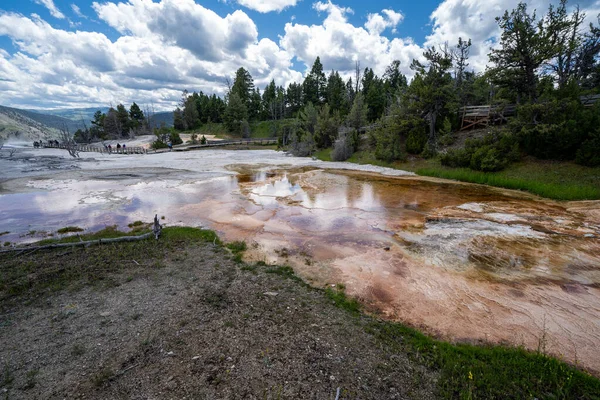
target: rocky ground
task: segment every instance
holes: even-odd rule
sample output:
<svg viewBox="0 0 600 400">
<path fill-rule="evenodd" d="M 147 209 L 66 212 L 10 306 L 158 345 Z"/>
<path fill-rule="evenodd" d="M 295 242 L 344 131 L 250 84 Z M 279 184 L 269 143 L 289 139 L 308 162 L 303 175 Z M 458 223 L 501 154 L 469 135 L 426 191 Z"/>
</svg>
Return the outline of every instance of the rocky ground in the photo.
<svg viewBox="0 0 600 400">
<path fill-rule="evenodd" d="M 385 345 L 365 329 L 370 318 L 354 316 L 334 305 L 324 292 L 302 284 L 285 268 L 239 264 L 226 248 L 207 241 L 180 242 L 162 239 L 158 242 L 96 246 L 88 248 L 48 250 L 0 256 L 0 368 L 0 395 L 10 399 L 85 398 L 111 399 L 198 398 L 214 399 L 257 398 L 264 399 L 435 398 L 437 374 Z"/>
</svg>

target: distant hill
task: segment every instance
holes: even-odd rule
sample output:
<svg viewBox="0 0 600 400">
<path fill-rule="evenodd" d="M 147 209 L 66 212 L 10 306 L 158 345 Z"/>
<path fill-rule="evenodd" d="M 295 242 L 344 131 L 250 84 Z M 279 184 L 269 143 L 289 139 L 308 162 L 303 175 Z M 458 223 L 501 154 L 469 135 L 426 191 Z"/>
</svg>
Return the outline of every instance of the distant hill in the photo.
<svg viewBox="0 0 600 400">
<path fill-rule="evenodd" d="M 89 108 L 56 109 L 26 110 L 22 110 L 27 112 L 44 115 L 62 117 L 60 118 L 68 119 L 77 123 L 75 130 L 81 128 L 82 122 L 81 124 L 82 119 L 89 126 L 95 112 L 99 110 L 104 113 L 108 113 L 109 107 L 91 107 Z M 173 111 L 167 111 L 163 112 L 156 112 L 153 118 L 155 126 L 159 127 L 163 121 L 168 127 L 173 126 Z"/>
<path fill-rule="evenodd" d="M 173 125 L 173 114 L 172 110 L 167 112 L 163 112 L 155 113 L 152 118 L 154 123 L 155 127 L 160 127 L 162 122 L 164 122 L 167 127 L 172 127 Z"/>
<path fill-rule="evenodd" d="M 34 112 L 32 113 L 51 115 L 60 117 L 74 121 L 81 122 L 82 118 L 88 126 L 93 117 L 94 113 L 99 110 L 105 113 L 108 111 L 109 107 L 90 107 L 88 108 L 82 108 L 60 109 L 45 109 L 35 110 L 31 109 L 25 111 Z"/>
<path fill-rule="evenodd" d="M 58 137 L 58 130 L 48 126 L 38 120 L 30 118 L 26 113 L 22 113 L 21 110 L 0 106 L 0 139 L 4 140 L 31 141 L 54 138 Z"/>
<path fill-rule="evenodd" d="M 0 112 L 6 115 L 11 115 L 18 119 L 18 115 L 24 117 L 28 120 L 32 120 L 48 128 L 54 128 L 55 130 L 59 130 L 66 126 L 72 134 L 78 129 L 82 127 L 81 121 L 76 121 L 58 116 L 52 115 L 20 109 L 2 106 L 0 106 Z"/>
</svg>

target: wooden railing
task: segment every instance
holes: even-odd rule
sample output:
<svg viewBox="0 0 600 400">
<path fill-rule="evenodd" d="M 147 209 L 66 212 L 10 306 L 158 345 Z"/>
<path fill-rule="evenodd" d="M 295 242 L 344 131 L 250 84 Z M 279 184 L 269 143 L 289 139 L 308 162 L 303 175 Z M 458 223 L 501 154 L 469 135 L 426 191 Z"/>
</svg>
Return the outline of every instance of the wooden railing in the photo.
<svg viewBox="0 0 600 400">
<path fill-rule="evenodd" d="M 209 141 L 205 144 L 185 145 L 187 146 L 174 147 L 174 151 L 184 151 L 196 149 L 215 147 L 220 147 L 232 145 L 263 145 L 278 144 L 278 138 L 270 138 L 268 139 L 243 139 L 229 140 Z"/>
<path fill-rule="evenodd" d="M 501 104 L 499 105 L 466 106 L 461 108 L 462 119 L 461 130 L 479 126 L 483 127 L 487 126 L 491 123 L 495 123 L 495 124 L 507 122 L 507 118 L 516 114 L 516 104 Z"/>
<path fill-rule="evenodd" d="M 113 148 L 109 149 L 105 147 L 100 147 L 88 145 L 82 145 L 78 144 L 76 147 L 77 151 L 82 152 L 96 152 L 104 154 L 146 154 L 147 150 L 142 147 L 129 147 Z M 48 148 L 52 148 L 67 149 L 70 145 L 51 143 L 43 143 L 41 147 Z"/>
<path fill-rule="evenodd" d="M 600 101 L 600 94 L 595 94 L 593 95 L 588 95 L 580 96 L 580 100 L 583 106 L 586 107 L 590 107 L 595 106 L 596 102 Z"/>
</svg>

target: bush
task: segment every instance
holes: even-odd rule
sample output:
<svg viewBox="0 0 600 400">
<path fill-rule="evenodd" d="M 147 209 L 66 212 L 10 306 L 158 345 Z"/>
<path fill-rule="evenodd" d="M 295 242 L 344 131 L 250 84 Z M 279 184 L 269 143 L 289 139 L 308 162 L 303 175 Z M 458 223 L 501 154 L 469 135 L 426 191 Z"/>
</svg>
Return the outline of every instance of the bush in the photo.
<svg viewBox="0 0 600 400">
<path fill-rule="evenodd" d="M 166 143 L 159 140 L 157 140 L 153 142 L 152 141 L 151 148 L 155 150 L 159 149 L 166 148 L 168 147 Z"/>
<path fill-rule="evenodd" d="M 529 104 L 519 107 L 518 116 L 511 124 L 513 131 L 518 135 L 520 143 L 525 152 L 538 158 L 570 160 L 574 159 L 585 141 L 591 138 L 590 133 L 595 131 L 600 124 L 600 104 L 590 108 L 584 108 L 579 101 L 567 99 L 561 101 L 555 100 L 537 104 Z"/>
<path fill-rule="evenodd" d="M 452 149 L 441 155 L 440 158 L 441 164 L 450 167 L 468 167 L 475 170 L 484 171 L 498 171 L 504 169 L 510 162 L 517 161 L 520 157 L 519 149 L 517 141 L 513 135 L 505 133 L 498 134 L 490 134 L 481 139 L 470 139 L 466 141 L 464 149 Z"/>
<path fill-rule="evenodd" d="M 505 168 L 508 163 L 508 158 L 502 156 L 495 147 L 491 145 L 487 145 L 476 150 L 471 157 L 469 168 L 476 170 L 487 172 L 492 172 L 499 171 Z"/>
<path fill-rule="evenodd" d="M 579 164 L 588 166 L 592 167 L 596 166 L 600 166 L 600 126 L 592 134 L 589 139 L 583 142 L 576 154 L 576 158 L 575 161 Z"/>
<path fill-rule="evenodd" d="M 351 157 L 354 151 L 350 138 L 345 134 L 341 133 L 336 141 L 335 141 L 333 150 L 331 153 L 331 159 L 334 161 L 344 161 Z"/>
<path fill-rule="evenodd" d="M 441 164 L 447 166 L 455 168 L 464 167 L 469 167 L 470 165 L 472 153 L 466 149 L 450 149 L 445 152 L 440 156 L 440 160 Z"/>
<path fill-rule="evenodd" d="M 408 134 L 406 141 L 405 147 L 407 152 L 411 154 L 421 154 L 423 151 L 427 142 L 427 136 L 424 129 L 412 129 Z"/>
<path fill-rule="evenodd" d="M 172 131 L 169 136 L 169 138 L 172 144 L 175 145 L 182 144 L 183 142 L 178 132 Z"/>
</svg>

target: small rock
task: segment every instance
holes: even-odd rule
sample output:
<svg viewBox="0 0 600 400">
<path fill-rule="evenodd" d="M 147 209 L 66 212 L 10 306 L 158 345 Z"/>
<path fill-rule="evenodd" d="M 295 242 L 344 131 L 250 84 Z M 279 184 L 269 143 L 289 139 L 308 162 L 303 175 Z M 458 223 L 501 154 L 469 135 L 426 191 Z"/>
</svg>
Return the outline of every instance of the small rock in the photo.
<svg viewBox="0 0 600 400">
<path fill-rule="evenodd" d="M 111 315 L 111 313 L 109 312 L 101 312 L 99 315 L 103 317 L 107 317 Z"/>
<path fill-rule="evenodd" d="M 276 292 L 264 292 L 263 294 L 267 296 L 276 296 L 279 294 Z"/>
<path fill-rule="evenodd" d="M 174 356 L 174 352 L 172 351 L 170 351 L 165 355 L 170 356 Z"/>
<path fill-rule="evenodd" d="M 391 249 L 389 248 L 391 247 L 387 246 L 383 248 L 385 251 L 389 251 Z"/>
<path fill-rule="evenodd" d="M 199 359 L 201 357 L 199 356 L 195 356 L 193 357 L 192 358 L 193 362 L 194 361 Z"/>
<path fill-rule="evenodd" d="M 586 233 L 588 234 L 584 234 L 584 237 L 589 238 L 594 238 L 595 236 L 595 235 L 591 233 Z"/>
<path fill-rule="evenodd" d="M 330 378 L 331 381 L 335 381 L 335 376 L 331 375 Z"/>
</svg>

